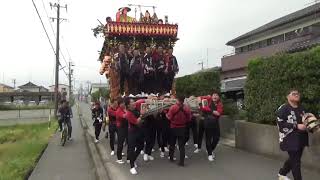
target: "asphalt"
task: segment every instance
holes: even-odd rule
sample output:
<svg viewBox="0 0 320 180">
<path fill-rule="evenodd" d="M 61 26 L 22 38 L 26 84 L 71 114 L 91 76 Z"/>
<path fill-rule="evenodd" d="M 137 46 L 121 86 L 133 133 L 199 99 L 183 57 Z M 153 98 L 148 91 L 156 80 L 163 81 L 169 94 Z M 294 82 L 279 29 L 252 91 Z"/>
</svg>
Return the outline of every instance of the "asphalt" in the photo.
<svg viewBox="0 0 320 180">
<path fill-rule="evenodd" d="M 92 160 L 90 157 L 83 133 L 78 116 L 75 116 L 72 122 L 73 130 L 72 134 L 73 140 L 67 142 L 63 148 L 59 143 L 60 133 L 56 133 L 49 143 L 47 148 L 43 154 L 34 170 L 28 180 L 95 180 L 95 169 L 93 165 Z M 74 108 L 72 112 L 76 112 Z"/>
<path fill-rule="evenodd" d="M 129 164 L 124 164 L 120 165 L 116 163 L 116 156 L 110 156 L 110 149 L 108 144 L 109 140 L 104 138 L 102 138 L 104 135 L 103 131 L 101 135 L 101 140 L 98 146 L 102 158 L 111 180 L 155 180 L 172 179 L 195 180 L 206 180 L 210 179 L 217 180 L 268 180 L 277 179 L 277 173 L 283 162 L 280 160 L 272 159 L 262 156 L 246 152 L 227 146 L 219 144 L 216 151 L 217 159 L 213 162 L 208 162 L 204 148 L 200 154 L 193 154 L 194 149 L 192 145 L 187 146 L 187 154 L 190 158 L 186 160 L 186 167 L 180 167 L 175 163 L 168 162 L 167 155 L 166 153 L 166 158 L 160 158 L 158 149 L 153 154 L 156 160 L 149 162 L 143 162 L 141 154 L 138 158 L 137 165 L 138 163 L 138 175 L 131 175 L 129 172 Z M 89 105 L 81 102 L 80 107 L 82 108 L 83 116 L 88 122 L 91 134 L 93 135 L 93 129 L 91 125 L 90 112 Z M 303 169 L 303 176 L 305 180 L 320 180 L 320 172 L 312 171 L 307 169 Z"/>
</svg>

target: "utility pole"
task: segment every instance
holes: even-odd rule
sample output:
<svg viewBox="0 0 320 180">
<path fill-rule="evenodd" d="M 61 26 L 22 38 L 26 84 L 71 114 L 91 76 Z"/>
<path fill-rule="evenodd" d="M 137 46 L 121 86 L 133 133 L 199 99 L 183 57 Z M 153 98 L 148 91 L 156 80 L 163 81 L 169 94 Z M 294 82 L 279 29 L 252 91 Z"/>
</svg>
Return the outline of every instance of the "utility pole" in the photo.
<svg viewBox="0 0 320 180">
<path fill-rule="evenodd" d="M 209 68 L 208 59 L 208 47 L 207 50 L 207 68 Z"/>
<path fill-rule="evenodd" d="M 54 91 L 55 101 L 55 105 L 54 116 L 57 117 L 58 103 L 58 98 L 59 74 L 59 69 L 60 61 L 59 63 L 60 41 L 59 35 L 60 37 L 60 19 L 61 21 L 60 14 L 60 8 L 64 8 L 67 9 L 67 5 L 63 6 L 60 6 L 60 2 L 58 0 L 58 3 L 53 3 L 55 4 L 50 3 L 51 9 L 52 7 L 57 8 L 57 18 L 53 18 L 51 19 L 54 20 L 56 19 L 57 27 L 56 44 L 56 56 L 55 73 L 55 87 Z M 64 20 L 63 18 L 62 20 Z"/>
<path fill-rule="evenodd" d="M 15 90 L 16 86 L 16 79 L 12 79 L 13 84 L 15 85 L 13 87 Z"/>
<path fill-rule="evenodd" d="M 203 59 L 197 64 L 200 65 L 201 65 L 201 70 L 204 70 L 204 64 Z"/>
<path fill-rule="evenodd" d="M 73 65 L 74 66 L 71 61 L 70 59 L 69 64 L 69 71 L 68 75 L 69 85 L 69 102 L 70 102 L 72 98 L 71 94 L 72 96 L 72 81 L 73 69 L 71 69 Z"/>
</svg>

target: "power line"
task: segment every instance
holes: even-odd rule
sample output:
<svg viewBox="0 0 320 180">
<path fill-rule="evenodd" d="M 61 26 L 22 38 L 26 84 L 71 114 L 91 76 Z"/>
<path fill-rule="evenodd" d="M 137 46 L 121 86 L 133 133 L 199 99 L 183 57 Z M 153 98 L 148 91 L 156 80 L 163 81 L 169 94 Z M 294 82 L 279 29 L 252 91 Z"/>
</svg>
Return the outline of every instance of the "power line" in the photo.
<svg viewBox="0 0 320 180">
<path fill-rule="evenodd" d="M 56 53 L 53 46 L 49 36 L 43 22 L 38 10 L 36 4 L 35 5 L 34 0 L 32 0 L 32 2 L 39 18 L 41 22 L 43 28 L 45 32 L 49 42 L 54 53 L 55 55 Z"/>
</svg>

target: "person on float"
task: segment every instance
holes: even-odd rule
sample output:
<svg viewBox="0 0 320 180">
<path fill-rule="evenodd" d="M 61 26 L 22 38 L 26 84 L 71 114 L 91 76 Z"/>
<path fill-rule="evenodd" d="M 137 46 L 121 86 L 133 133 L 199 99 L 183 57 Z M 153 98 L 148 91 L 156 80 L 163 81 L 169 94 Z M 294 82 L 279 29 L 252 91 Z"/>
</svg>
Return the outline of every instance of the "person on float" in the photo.
<svg viewBox="0 0 320 180">
<path fill-rule="evenodd" d="M 168 54 L 169 55 L 165 56 L 165 72 L 164 70 L 165 76 L 164 82 L 165 86 L 165 91 L 169 93 L 172 88 L 172 85 L 176 74 L 178 74 L 179 70 L 179 68 L 178 63 L 176 58 L 173 54 L 173 49 L 171 46 L 168 50 Z"/>
<path fill-rule="evenodd" d="M 144 78 L 143 85 L 146 93 L 150 94 L 151 93 L 155 93 L 155 64 L 153 59 L 152 52 L 150 47 L 146 47 L 146 52 L 143 58 L 144 70 Z"/>
<path fill-rule="evenodd" d="M 120 78 L 120 93 L 123 94 L 125 90 L 124 88 L 126 80 L 127 81 L 128 81 L 129 75 L 130 65 L 129 56 L 126 51 L 124 44 L 120 44 L 119 47 L 119 52 L 116 57 L 117 59 L 117 68 L 119 72 Z"/>
<path fill-rule="evenodd" d="M 163 94 L 165 91 L 164 87 L 165 85 L 164 80 L 165 82 L 165 61 L 163 52 L 163 48 L 162 46 L 158 46 L 157 50 L 153 55 L 154 63 L 155 61 L 156 76 L 155 80 L 156 84 L 157 92 L 161 94 Z"/>
<path fill-rule="evenodd" d="M 280 149 L 287 152 L 289 157 L 285 162 L 279 172 L 278 176 L 280 180 L 289 180 L 287 175 L 291 170 L 294 180 L 302 180 L 301 169 L 301 156 L 302 158 L 304 148 L 309 145 L 308 132 L 307 134 L 306 127 L 302 122 L 302 118 L 305 113 L 304 109 L 301 105 L 301 96 L 298 90 L 294 89 L 290 89 L 287 94 L 287 102 L 279 107 L 277 111 L 277 124 L 279 132 Z"/>
<path fill-rule="evenodd" d="M 135 95 L 136 95 L 142 91 L 143 74 L 143 66 L 142 59 L 140 56 L 138 48 L 133 51 L 133 56 L 131 60 L 130 59 L 129 76 L 129 83 L 128 81 L 130 92 Z"/>
</svg>

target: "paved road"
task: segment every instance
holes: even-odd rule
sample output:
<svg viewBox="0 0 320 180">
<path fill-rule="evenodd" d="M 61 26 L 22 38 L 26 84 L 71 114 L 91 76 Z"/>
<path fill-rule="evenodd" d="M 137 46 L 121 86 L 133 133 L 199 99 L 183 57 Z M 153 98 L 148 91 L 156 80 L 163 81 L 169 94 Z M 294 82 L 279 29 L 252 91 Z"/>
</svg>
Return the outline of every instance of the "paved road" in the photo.
<svg viewBox="0 0 320 180">
<path fill-rule="evenodd" d="M 95 180 L 95 173 L 92 161 L 89 154 L 85 140 L 83 134 L 83 130 L 80 124 L 80 122 L 77 116 L 75 116 L 72 122 L 73 128 L 73 141 L 68 141 L 64 147 L 59 145 L 60 133 L 57 133 L 51 140 L 47 148 L 33 172 L 29 179 L 30 180 Z M 75 112 L 75 109 L 72 110 Z"/>
<path fill-rule="evenodd" d="M 279 168 L 283 163 L 280 161 L 249 153 L 223 145 L 219 145 L 216 152 L 217 156 L 216 161 L 211 163 L 208 161 L 205 153 L 195 154 L 192 153 L 194 149 L 189 145 L 187 148 L 187 154 L 190 158 L 186 160 L 186 167 L 179 167 L 174 163 L 170 163 L 167 158 L 161 159 L 158 151 L 154 152 L 155 161 L 149 162 L 143 162 L 142 157 L 138 157 L 138 170 L 139 174 L 135 176 L 130 175 L 129 170 L 129 164 L 120 165 L 115 163 L 116 157 L 112 157 L 109 155 L 110 151 L 107 140 L 105 138 L 99 143 L 104 146 L 107 153 L 104 155 L 105 163 L 108 167 L 111 179 L 114 180 L 165 180 L 169 179 L 198 180 L 206 180 L 210 179 L 215 180 L 268 180 L 277 179 L 277 173 Z M 309 180 L 320 180 L 320 173 L 309 171 L 304 169 L 303 171 L 304 179 Z M 91 123 L 90 116 L 89 105 L 82 103 L 81 106 L 84 116 Z"/>
</svg>

